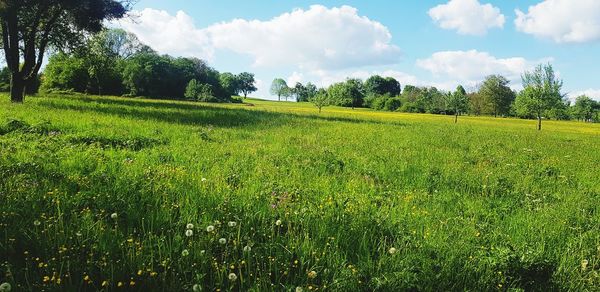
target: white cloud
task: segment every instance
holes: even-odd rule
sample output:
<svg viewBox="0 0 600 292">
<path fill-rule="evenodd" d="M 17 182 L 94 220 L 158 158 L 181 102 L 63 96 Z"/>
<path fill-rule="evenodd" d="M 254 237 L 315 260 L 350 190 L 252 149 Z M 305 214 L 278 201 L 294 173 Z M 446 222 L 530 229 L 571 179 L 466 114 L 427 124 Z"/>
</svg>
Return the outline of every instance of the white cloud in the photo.
<svg viewBox="0 0 600 292">
<path fill-rule="evenodd" d="M 421 59 L 417 60 L 417 65 L 422 68 L 429 71 L 437 76 L 443 76 L 463 83 L 468 86 L 472 86 L 476 83 L 484 79 L 487 75 L 500 74 L 512 81 L 514 86 L 520 81 L 520 77 L 523 72 L 532 68 L 538 63 L 550 61 L 549 57 L 543 60 L 531 61 L 521 57 L 505 58 L 497 58 L 486 52 L 480 52 L 476 50 L 471 50 L 467 51 L 447 51 L 437 52 L 427 59 Z"/>
<path fill-rule="evenodd" d="M 304 79 L 304 74 L 296 72 L 293 72 L 291 76 L 290 76 L 286 79 L 286 83 L 291 87 L 295 86 L 295 84 L 299 82 L 302 83 Z"/>
<path fill-rule="evenodd" d="M 588 89 L 586 90 L 579 91 L 573 92 L 568 94 L 568 97 L 571 102 L 574 102 L 576 98 L 582 95 L 585 95 L 597 101 L 600 101 L 600 89 Z"/>
<path fill-rule="evenodd" d="M 340 69 L 364 66 L 397 63 L 400 57 L 400 49 L 391 43 L 391 34 L 387 28 L 380 23 L 359 15 L 357 9 L 347 6 L 330 9 L 320 5 L 314 5 L 307 10 L 297 9 L 289 13 L 285 13 L 268 21 L 237 19 L 212 25 L 206 28 L 195 28 L 192 18 L 182 11 L 173 16 L 164 11 L 146 9 L 139 11 L 137 21 L 121 21 L 120 25 L 127 30 L 137 34 L 142 41 L 161 52 L 176 55 L 189 55 L 203 58 L 212 59 L 216 50 L 227 50 L 253 57 L 255 66 L 264 67 L 273 67 L 292 66 L 302 69 L 316 70 L 321 69 Z"/>
<path fill-rule="evenodd" d="M 558 43 L 580 43 L 600 40 L 600 1 L 596 0 L 546 0 L 529 7 L 527 13 L 517 9 L 515 11 L 516 15 L 515 24 L 517 30 L 529 34 L 542 38 L 548 38 Z"/>
<path fill-rule="evenodd" d="M 429 16 L 443 29 L 457 30 L 459 34 L 472 35 L 476 35 L 481 36 L 486 34 L 489 28 L 502 28 L 505 22 L 505 16 L 501 14 L 500 9 L 490 4 L 482 4 L 477 0 L 451 0 L 446 4 L 442 4 L 431 8 L 428 12 Z"/>
</svg>

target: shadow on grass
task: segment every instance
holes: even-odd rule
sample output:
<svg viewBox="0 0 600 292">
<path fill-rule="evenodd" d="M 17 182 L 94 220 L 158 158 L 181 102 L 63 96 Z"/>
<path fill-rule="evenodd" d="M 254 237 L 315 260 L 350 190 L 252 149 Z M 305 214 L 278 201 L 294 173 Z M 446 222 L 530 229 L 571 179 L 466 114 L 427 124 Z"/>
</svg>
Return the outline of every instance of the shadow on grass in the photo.
<svg viewBox="0 0 600 292">
<path fill-rule="evenodd" d="M 71 97 L 67 98 L 42 100 L 38 104 L 47 108 L 114 115 L 126 118 L 131 118 L 143 120 L 150 120 L 177 124 L 196 125 L 209 125 L 228 128 L 237 127 L 259 126 L 259 128 L 270 128 L 293 123 L 299 123 L 298 119 L 306 121 L 312 121 L 321 120 L 335 122 L 343 122 L 359 124 L 387 124 L 399 126 L 406 125 L 396 121 L 382 121 L 353 118 L 312 115 L 304 115 L 289 113 L 282 113 L 260 110 L 252 110 L 240 108 L 224 108 L 208 106 L 203 104 L 180 103 L 147 99 L 133 99 L 129 98 L 117 99 L 108 99 L 84 97 Z"/>
</svg>

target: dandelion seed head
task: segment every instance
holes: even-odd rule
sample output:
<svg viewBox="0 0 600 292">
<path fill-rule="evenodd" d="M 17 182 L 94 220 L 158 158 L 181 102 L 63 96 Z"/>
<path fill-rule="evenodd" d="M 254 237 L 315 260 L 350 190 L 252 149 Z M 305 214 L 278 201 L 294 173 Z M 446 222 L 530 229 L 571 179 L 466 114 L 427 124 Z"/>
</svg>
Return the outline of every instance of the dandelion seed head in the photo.
<svg viewBox="0 0 600 292">
<path fill-rule="evenodd" d="M 193 235 L 193 231 L 190 229 L 186 230 L 185 233 L 186 237 L 191 237 Z"/>
<path fill-rule="evenodd" d="M 7 292 L 11 291 L 12 287 L 10 283 L 6 282 L 1 284 L 0 285 L 0 292 Z"/>
<path fill-rule="evenodd" d="M 186 225 L 186 229 L 193 229 L 194 227 L 195 226 L 191 223 L 189 223 Z"/>
<path fill-rule="evenodd" d="M 278 219 L 275 223 L 276 226 L 280 226 L 282 223 L 282 221 Z"/>
<path fill-rule="evenodd" d="M 395 254 L 397 251 L 397 249 L 393 247 L 392 247 L 388 250 L 389 254 Z"/>
<path fill-rule="evenodd" d="M 181 253 L 182 256 L 185 257 L 189 255 L 189 251 L 186 249 L 184 249 Z"/>
<path fill-rule="evenodd" d="M 118 214 L 115 212 L 116 213 L 112 213 L 110 217 L 113 219 L 117 219 L 118 218 Z"/>
<path fill-rule="evenodd" d="M 213 232 L 215 228 L 213 225 L 209 225 L 206 229 L 207 232 Z"/>
<path fill-rule="evenodd" d="M 237 275 L 234 273 L 230 273 L 228 276 L 228 278 L 230 281 L 234 281 L 237 280 Z"/>
<path fill-rule="evenodd" d="M 309 279 L 313 279 L 317 277 L 317 272 L 315 271 L 309 271 L 307 275 Z"/>
<path fill-rule="evenodd" d="M 41 224 L 42 223 L 38 220 L 36 220 L 33 222 L 34 226 L 40 226 Z"/>
<path fill-rule="evenodd" d="M 246 252 L 250 252 L 251 251 L 251 247 L 247 245 L 245 247 L 244 245 L 243 251 Z"/>
<path fill-rule="evenodd" d="M 226 244 L 227 240 L 224 238 L 220 238 L 219 241 L 220 244 Z"/>
<path fill-rule="evenodd" d="M 230 227 L 234 227 L 238 224 L 234 221 L 230 221 L 229 223 L 228 221 L 228 226 Z"/>
</svg>

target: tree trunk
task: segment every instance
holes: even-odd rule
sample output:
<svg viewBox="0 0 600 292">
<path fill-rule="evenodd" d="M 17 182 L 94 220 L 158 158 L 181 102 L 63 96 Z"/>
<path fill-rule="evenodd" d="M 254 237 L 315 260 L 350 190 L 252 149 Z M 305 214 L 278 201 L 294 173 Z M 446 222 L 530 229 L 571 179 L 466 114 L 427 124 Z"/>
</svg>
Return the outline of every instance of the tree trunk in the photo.
<svg viewBox="0 0 600 292">
<path fill-rule="evenodd" d="M 456 124 L 457 122 L 458 116 L 458 112 L 457 114 L 456 112 L 455 117 L 454 123 Z"/>
<path fill-rule="evenodd" d="M 537 126 L 538 131 L 540 131 L 542 127 L 542 119 L 541 115 L 538 115 L 538 128 Z"/>
<path fill-rule="evenodd" d="M 16 73 L 12 73 L 11 77 L 11 81 L 10 92 L 11 102 L 16 103 L 23 103 L 24 100 L 26 83 L 21 77 L 20 74 Z"/>
<path fill-rule="evenodd" d="M 281 95 L 278 95 L 278 101 L 281 101 Z"/>
</svg>

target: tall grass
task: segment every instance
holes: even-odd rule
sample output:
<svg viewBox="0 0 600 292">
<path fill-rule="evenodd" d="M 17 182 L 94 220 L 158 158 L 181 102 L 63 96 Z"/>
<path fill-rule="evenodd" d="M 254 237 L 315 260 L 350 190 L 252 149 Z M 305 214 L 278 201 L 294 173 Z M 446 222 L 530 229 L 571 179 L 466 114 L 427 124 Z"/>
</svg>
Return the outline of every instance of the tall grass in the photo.
<svg viewBox="0 0 600 292">
<path fill-rule="evenodd" d="M 543 132 L 536 131 L 533 121 L 462 116 L 455 126 L 451 117 L 389 113 L 327 107 L 320 116 L 310 105 L 250 100 L 251 105 L 216 105 L 107 97 L 55 96 L 32 98 L 23 105 L 9 105 L 7 96 L 0 96 L 0 281 L 10 283 L 15 290 L 50 291 L 79 290 L 311 291 L 494 290 L 596 290 L 600 285 L 600 125 L 569 122 L 547 122 Z"/>
</svg>

